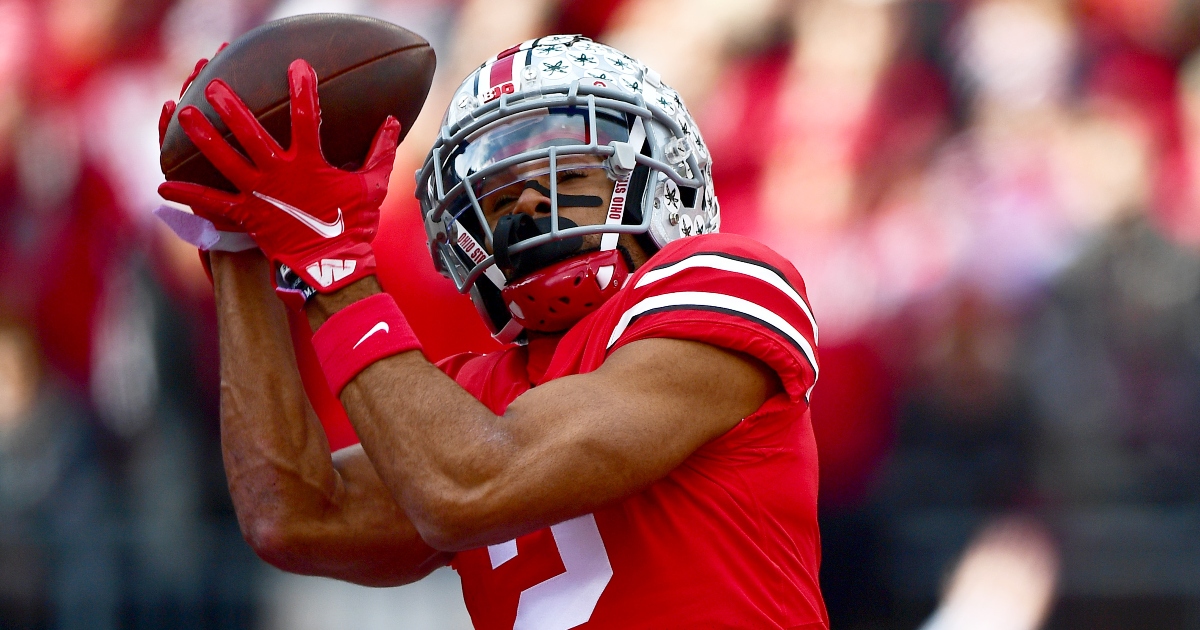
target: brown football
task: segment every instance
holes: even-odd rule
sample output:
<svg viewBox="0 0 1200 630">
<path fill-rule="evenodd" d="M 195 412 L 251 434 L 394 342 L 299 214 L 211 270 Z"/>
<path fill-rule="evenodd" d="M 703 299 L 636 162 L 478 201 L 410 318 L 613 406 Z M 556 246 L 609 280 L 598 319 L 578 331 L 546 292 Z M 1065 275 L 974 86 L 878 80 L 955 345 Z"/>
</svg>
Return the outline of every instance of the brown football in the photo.
<svg viewBox="0 0 1200 630">
<path fill-rule="evenodd" d="M 203 89 L 214 79 L 221 78 L 237 93 L 269 133 L 286 149 L 290 140 L 290 116 L 287 69 L 292 60 L 302 58 L 312 65 L 317 75 L 322 121 L 320 132 L 324 156 L 334 167 L 355 168 L 361 163 L 378 128 L 390 114 L 402 123 L 401 140 L 417 117 L 426 98 L 435 70 L 435 54 L 426 39 L 401 27 L 375 18 L 341 14 L 308 14 L 269 22 L 239 37 L 210 61 L 180 99 L 177 111 L 188 105 L 197 106 L 234 147 L 241 148 L 206 100 Z M 176 114 L 169 123 L 160 152 L 160 165 L 167 180 L 192 182 L 229 191 L 237 190 L 197 149 L 180 127 Z"/>
</svg>

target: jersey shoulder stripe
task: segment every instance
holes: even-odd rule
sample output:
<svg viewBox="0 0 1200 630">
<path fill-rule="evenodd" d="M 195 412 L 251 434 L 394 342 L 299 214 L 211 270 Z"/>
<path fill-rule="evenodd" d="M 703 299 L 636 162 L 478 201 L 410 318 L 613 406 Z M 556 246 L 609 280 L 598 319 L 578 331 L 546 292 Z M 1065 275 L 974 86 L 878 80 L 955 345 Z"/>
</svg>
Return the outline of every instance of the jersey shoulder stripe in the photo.
<svg viewBox="0 0 1200 630">
<path fill-rule="evenodd" d="M 811 345 L 801 332 L 777 314 L 751 301 L 721 293 L 685 291 L 658 295 L 644 299 L 624 312 L 610 336 L 606 347 L 611 348 L 630 325 L 642 316 L 675 310 L 703 310 L 724 313 L 749 319 L 769 328 L 790 341 L 792 345 L 803 353 L 816 372 L 815 354 Z"/>
<path fill-rule="evenodd" d="M 814 343 L 819 342 L 818 328 L 810 306 L 807 301 L 791 284 L 784 272 L 763 261 L 717 251 L 702 251 L 679 260 L 654 267 L 644 274 L 634 285 L 635 290 L 672 276 L 686 270 L 702 268 L 740 274 L 760 280 L 774 287 L 793 301 L 803 312 L 811 325 Z"/>
<path fill-rule="evenodd" d="M 659 252 L 631 282 L 613 320 L 604 344 L 607 351 L 643 336 L 676 335 L 751 354 L 773 366 L 789 384 L 788 389 L 808 400 L 819 373 L 819 362 L 816 349 L 817 324 L 803 292 L 803 281 L 788 261 L 764 246 L 743 237 L 702 242 L 718 235 L 689 238 L 688 247 L 668 247 Z"/>
<path fill-rule="evenodd" d="M 805 400 L 809 399 L 813 387 L 819 375 L 819 368 L 814 348 L 797 329 L 777 314 L 755 303 L 725 294 L 697 292 L 675 292 L 649 297 L 637 303 L 623 313 L 608 340 L 607 347 L 612 348 L 631 325 L 637 322 L 641 317 L 674 311 L 707 311 L 733 316 L 756 323 L 786 340 L 801 353 L 813 374 L 813 380 L 805 392 Z"/>
</svg>

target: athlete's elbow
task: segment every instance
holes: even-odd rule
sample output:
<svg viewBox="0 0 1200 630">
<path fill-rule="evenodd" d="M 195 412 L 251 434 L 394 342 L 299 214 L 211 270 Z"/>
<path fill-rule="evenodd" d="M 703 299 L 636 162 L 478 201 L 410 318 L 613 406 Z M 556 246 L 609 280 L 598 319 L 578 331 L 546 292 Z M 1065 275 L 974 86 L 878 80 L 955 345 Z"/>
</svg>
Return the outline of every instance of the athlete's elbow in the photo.
<svg viewBox="0 0 1200 630">
<path fill-rule="evenodd" d="M 304 559 L 310 546 L 294 525 L 285 519 L 272 517 L 268 515 L 257 515 L 253 518 L 244 520 L 241 524 L 243 538 L 259 558 L 271 565 L 282 570 L 297 573 L 305 573 Z"/>
<path fill-rule="evenodd" d="M 431 547 L 440 551 L 453 552 L 474 548 L 481 545 L 489 532 L 484 524 L 488 521 L 482 500 L 470 498 L 466 493 L 443 494 L 426 502 L 410 516 L 422 539 Z"/>
<path fill-rule="evenodd" d="M 448 552 L 459 551 L 476 546 L 469 543 L 474 536 L 469 519 L 457 513 L 451 508 L 431 506 L 431 509 L 422 517 L 412 519 L 422 539 L 431 547 L 437 550 Z"/>
<path fill-rule="evenodd" d="M 275 566 L 287 555 L 287 550 L 293 543 L 291 539 L 286 532 L 286 527 L 277 519 L 257 517 L 241 523 L 242 534 L 244 539 L 254 552 L 263 560 Z"/>
</svg>

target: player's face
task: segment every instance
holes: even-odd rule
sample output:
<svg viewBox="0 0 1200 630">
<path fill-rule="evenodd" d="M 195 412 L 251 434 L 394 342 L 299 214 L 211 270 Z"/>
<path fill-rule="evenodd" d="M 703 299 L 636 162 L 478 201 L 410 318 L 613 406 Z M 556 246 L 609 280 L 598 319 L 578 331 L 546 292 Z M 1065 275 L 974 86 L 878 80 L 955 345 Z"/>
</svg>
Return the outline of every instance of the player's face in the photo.
<svg viewBox="0 0 1200 630">
<path fill-rule="evenodd" d="M 559 217 L 567 218 L 579 226 L 604 224 L 615 185 L 605 170 L 599 157 L 587 155 L 559 157 L 555 178 Z M 507 215 L 524 213 L 535 219 L 549 216 L 551 211 L 551 173 L 542 173 L 531 178 L 519 171 L 523 168 L 538 172 L 546 169 L 533 166 L 519 166 L 503 180 L 517 182 L 490 190 L 485 185 L 479 200 L 490 228 L 494 231 L 500 219 Z M 622 235 L 618 242 L 630 252 L 635 268 L 641 265 L 648 256 L 630 235 Z M 601 234 L 584 236 L 583 251 L 592 250 L 599 246 Z"/>
<path fill-rule="evenodd" d="M 559 213 L 580 225 L 602 222 L 612 195 L 614 183 L 602 168 L 599 158 L 592 156 L 565 156 L 559 159 L 557 171 L 553 176 L 559 198 Z M 550 191 L 552 174 L 546 173 L 529 176 L 545 169 L 536 164 L 523 164 L 515 167 L 494 180 L 516 182 L 492 188 L 485 184 L 480 194 L 480 202 L 490 227 L 494 230 L 500 218 L 508 214 L 525 213 L 534 218 L 546 217 L 551 210 Z"/>
</svg>

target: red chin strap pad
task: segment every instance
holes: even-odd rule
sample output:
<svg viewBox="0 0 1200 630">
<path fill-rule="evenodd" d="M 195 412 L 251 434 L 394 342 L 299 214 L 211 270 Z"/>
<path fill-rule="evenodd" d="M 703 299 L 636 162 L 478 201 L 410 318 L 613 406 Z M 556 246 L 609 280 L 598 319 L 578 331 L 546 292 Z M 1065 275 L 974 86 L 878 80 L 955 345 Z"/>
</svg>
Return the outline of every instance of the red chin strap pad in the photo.
<svg viewBox="0 0 1200 630">
<path fill-rule="evenodd" d="M 618 250 L 592 252 L 556 263 L 511 283 L 502 290 L 502 296 L 512 317 L 526 329 L 542 332 L 557 332 L 565 330 L 597 308 L 624 286 L 630 272 L 625 260 Z M 608 286 L 600 287 L 600 269 L 612 267 L 613 271 Z"/>
</svg>

